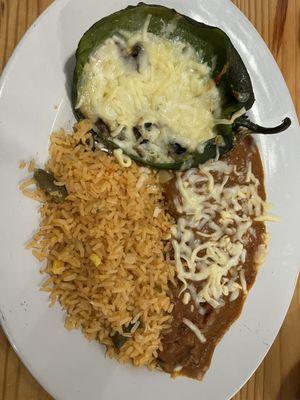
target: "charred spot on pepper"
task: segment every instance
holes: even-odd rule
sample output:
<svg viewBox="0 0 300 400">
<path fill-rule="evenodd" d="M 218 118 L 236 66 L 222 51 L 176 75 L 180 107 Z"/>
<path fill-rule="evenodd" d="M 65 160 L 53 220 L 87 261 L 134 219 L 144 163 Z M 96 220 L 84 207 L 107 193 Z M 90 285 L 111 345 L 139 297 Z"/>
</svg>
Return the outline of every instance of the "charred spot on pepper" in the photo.
<svg viewBox="0 0 300 400">
<path fill-rule="evenodd" d="M 108 125 L 100 118 L 98 118 L 95 123 L 96 128 L 98 129 L 101 134 L 107 137 L 111 136 L 110 135 L 110 129 Z"/>
<path fill-rule="evenodd" d="M 182 155 L 182 154 L 186 153 L 187 149 L 181 146 L 180 144 L 175 142 L 176 143 L 171 144 L 171 147 L 173 151 L 176 155 Z"/>
<path fill-rule="evenodd" d="M 144 50 L 142 45 L 137 43 L 132 47 L 131 51 L 130 56 L 134 58 L 137 58 L 140 53 L 140 52 Z"/>
<path fill-rule="evenodd" d="M 84 144 L 82 140 L 80 140 L 80 144 L 85 145 L 89 146 L 88 147 L 91 151 L 95 151 L 97 147 L 97 146 L 100 142 L 97 133 L 92 130 L 90 132 L 91 136 L 87 139 L 85 143 Z"/>
<path fill-rule="evenodd" d="M 133 126 L 133 132 L 136 140 L 139 141 L 137 140 L 141 139 L 142 135 L 139 129 L 135 126 L 134 128 Z"/>
<path fill-rule="evenodd" d="M 141 61 L 141 57 L 142 57 L 144 53 L 144 49 L 143 47 L 140 43 L 136 43 L 130 50 L 127 48 L 126 44 L 123 39 L 120 38 L 115 40 L 115 44 L 116 44 L 125 62 L 126 62 L 139 72 L 140 71 Z"/>
<path fill-rule="evenodd" d="M 147 122 L 145 123 L 144 124 L 144 128 L 148 131 L 150 131 L 153 125 L 151 122 Z"/>
<path fill-rule="evenodd" d="M 142 66 L 146 64 L 144 63 L 147 62 L 145 49 L 144 48 L 141 44 L 137 43 L 132 48 L 130 56 L 135 60 L 136 64 L 136 68 L 138 72 L 141 72 Z"/>
</svg>

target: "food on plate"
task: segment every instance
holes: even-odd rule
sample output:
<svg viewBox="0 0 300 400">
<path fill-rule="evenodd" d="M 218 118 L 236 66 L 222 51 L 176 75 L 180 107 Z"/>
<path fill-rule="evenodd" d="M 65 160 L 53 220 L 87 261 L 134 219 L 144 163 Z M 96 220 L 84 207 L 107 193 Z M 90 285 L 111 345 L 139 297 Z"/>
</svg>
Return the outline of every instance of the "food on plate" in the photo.
<svg viewBox="0 0 300 400">
<path fill-rule="evenodd" d="M 59 301 L 65 313 L 66 329 L 80 329 L 89 340 L 96 340 L 105 345 L 107 355 L 120 361 L 168 372 L 174 377 L 182 375 L 201 380 L 209 367 L 215 347 L 229 327 L 239 316 L 244 302 L 267 251 L 268 236 L 264 222 L 277 220 L 269 212 L 270 205 L 266 200 L 263 168 L 258 148 L 249 133 L 277 133 L 289 127 L 291 121 L 287 118 L 276 128 L 264 128 L 251 122 L 244 113 L 253 106 L 254 96 L 250 78 L 244 64 L 225 33 L 219 29 L 199 23 L 164 7 L 139 4 L 116 13 L 99 21 L 84 35 L 79 44 L 74 79 L 74 108 L 79 121 L 72 132 L 52 132 L 48 160 L 43 168 L 38 168 L 31 161 L 27 168 L 34 175 L 19 186 L 25 195 L 40 201 L 40 226 L 27 246 L 39 261 L 43 262 L 42 271 L 47 277 L 41 288 L 49 293 L 51 304 Z"/>
<path fill-rule="evenodd" d="M 264 128 L 250 122 L 244 113 L 252 107 L 255 100 L 250 77 L 242 60 L 226 34 L 218 28 L 205 25 L 165 7 L 140 4 L 120 11 L 102 19 L 91 27 L 83 36 L 79 44 L 76 55 L 77 60 L 73 85 L 75 110 L 78 118 L 89 118 L 94 124 L 94 131 L 101 141 L 114 150 L 118 148 L 138 162 L 160 169 L 186 169 L 197 166 L 231 149 L 235 143 L 248 132 L 276 133 L 289 127 L 290 121 L 287 117 L 280 126 L 273 128 Z"/>
<path fill-rule="evenodd" d="M 50 292 L 51 305 L 59 301 L 66 314 L 65 325 L 67 329 L 80 328 L 87 338 L 105 344 L 108 356 L 123 362 L 130 362 L 137 366 L 162 369 L 174 376 L 181 374 L 201 380 L 209 365 L 215 346 L 233 321 L 238 317 L 247 293 L 254 281 L 258 267 L 266 252 L 266 235 L 264 221 L 272 218 L 267 213 L 262 166 L 258 150 L 251 138 L 246 138 L 221 160 L 208 162 L 202 168 L 179 172 L 153 170 L 133 164 L 128 169 L 121 165 L 116 158 L 97 148 L 93 150 L 92 122 L 84 120 L 76 125 L 73 133 L 67 134 L 63 130 L 52 134 L 48 161 L 43 169 L 34 169 L 33 177 L 21 185 L 24 194 L 41 201 L 40 213 L 41 217 L 40 227 L 27 246 L 39 260 L 45 262 L 42 271 L 48 275 L 41 289 Z M 36 181 L 34 191 L 29 187 Z M 63 187 L 63 196 L 57 195 Z"/>
<path fill-rule="evenodd" d="M 84 121 L 77 125 L 76 132 L 72 135 L 62 131 L 52 134 L 48 162 L 45 167 L 54 176 L 59 187 L 64 187 L 68 194 L 63 202 L 47 190 L 41 189 L 39 180 L 35 194 L 42 202 L 40 210 L 41 217 L 40 228 L 27 247 L 34 249 L 34 254 L 41 260 L 47 260 L 43 271 L 49 275 L 42 288 L 50 293 L 51 304 L 59 300 L 66 313 L 66 329 L 78 328 L 82 330 L 88 339 L 96 339 L 107 345 L 107 354 L 125 362 L 131 361 L 134 365 L 146 365 L 150 367 L 155 365 L 155 356 L 161 345 L 160 340 L 161 332 L 170 328 L 172 306 L 168 284 L 174 281 L 175 269 L 164 257 L 170 234 L 172 218 L 165 210 L 162 190 L 158 184 L 158 176 L 153 171 L 139 168 L 136 164 L 127 169 L 120 166 L 114 157 L 100 151 L 92 152 L 86 143 L 92 135 L 88 132 L 92 125 Z"/>
<path fill-rule="evenodd" d="M 248 136 L 221 160 L 205 164 L 202 169 L 194 169 L 177 173 L 176 178 L 168 182 L 165 189 L 176 224 L 171 227 L 173 256 L 178 284 L 172 287 L 173 310 L 172 330 L 163 336 L 163 351 L 159 353 L 159 361 L 164 370 L 174 374 L 174 371 L 200 380 L 209 366 L 215 346 L 231 324 L 240 314 L 244 300 L 255 279 L 258 267 L 263 261 L 266 254 L 267 237 L 264 221 L 276 219 L 268 214 L 269 204 L 265 202 L 265 193 L 262 164 L 258 150 L 252 139 Z"/>
</svg>

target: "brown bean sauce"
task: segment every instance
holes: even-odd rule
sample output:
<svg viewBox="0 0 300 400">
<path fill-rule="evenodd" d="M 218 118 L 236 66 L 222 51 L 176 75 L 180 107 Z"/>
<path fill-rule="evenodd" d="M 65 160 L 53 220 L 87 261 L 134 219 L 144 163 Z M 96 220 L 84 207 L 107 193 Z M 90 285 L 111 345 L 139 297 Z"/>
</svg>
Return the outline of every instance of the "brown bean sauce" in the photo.
<svg viewBox="0 0 300 400">
<path fill-rule="evenodd" d="M 224 296 L 225 306 L 215 309 L 207 303 L 204 306 L 206 311 L 205 315 L 201 315 L 192 300 L 186 306 L 178 296 L 180 289 L 179 281 L 177 287 L 170 287 L 174 305 L 172 326 L 170 331 L 164 334 L 162 339 L 163 349 L 158 355 L 158 362 L 165 372 L 170 372 L 172 376 L 183 375 L 196 379 L 202 379 L 210 365 L 213 353 L 216 346 L 230 326 L 240 315 L 246 296 L 241 294 L 235 301 L 230 301 Z M 252 171 L 260 183 L 258 190 L 260 197 L 265 200 L 264 177 L 262 164 L 259 152 L 252 138 L 247 137 L 222 159 L 232 165 L 236 165 L 238 170 L 245 168 L 248 162 L 252 162 Z M 244 264 L 245 277 L 248 290 L 253 285 L 257 272 L 257 265 L 255 261 L 255 254 L 259 245 L 265 243 L 265 226 L 263 222 L 252 222 L 252 227 L 255 232 L 244 246 L 247 252 L 246 260 Z M 183 318 L 189 319 L 205 334 L 206 342 L 202 344 L 194 333 L 183 323 Z M 176 189 L 174 180 L 169 183 L 166 188 L 166 196 L 170 204 L 171 210 Z M 235 185 L 239 183 L 237 176 L 232 173 L 229 178 L 228 185 Z M 175 371 L 179 365 L 181 370 Z"/>
</svg>

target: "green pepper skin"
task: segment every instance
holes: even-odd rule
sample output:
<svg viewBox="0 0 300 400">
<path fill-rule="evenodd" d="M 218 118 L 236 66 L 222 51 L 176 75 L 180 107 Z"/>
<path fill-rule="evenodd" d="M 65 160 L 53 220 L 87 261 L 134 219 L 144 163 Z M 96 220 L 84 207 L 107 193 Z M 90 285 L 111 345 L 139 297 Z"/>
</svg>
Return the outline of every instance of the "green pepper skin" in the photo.
<svg viewBox="0 0 300 400">
<path fill-rule="evenodd" d="M 41 189 L 51 196 L 55 201 L 60 202 L 60 203 L 64 201 L 68 194 L 67 190 L 65 186 L 59 186 L 55 184 L 56 179 L 54 175 L 53 174 L 42 169 L 35 169 L 34 172 L 33 176 L 39 187 Z"/>
<path fill-rule="evenodd" d="M 196 21 L 173 10 L 162 6 L 139 3 L 137 6 L 130 6 L 106 17 L 95 23 L 83 36 L 79 43 L 76 55 L 76 64 L 73 81 L 73 97 L 74 113 L 79 120 L 84 118 L 80 111 L 75 109 L 78 99 L 78 92 L 81 76 L 85 65 L 88 61 L 91 53 L 107 39 L 122 30 L 134 32 L 142 28 L 147 16 L 151 13 L 151 18 L 148 31 L 159 36 L 165 36 L 165 29 L 168 23 L 174 23 L 174 29 L 167 38 L 178 38 L 182 41 L 188 43 L 201 54 L 202 61 L 207 63 L 212 69 L 212 77 L 222 92 L 223 118 L 230 118 L 234 112 L 244 107 L 247 111 L 251 108 L 255 100 L 251 80 L 247 70 L 241 58 L 228 37 L 221 29 Z M 148 161 L 130 153 L 125 153 L 140 164 L 160 169 L 184 170 L 204 163 L 218 154 L 222 155 L 233 147 L 240 127 L 246 127 L 250 133 L 254 132 L 259 133 L 259 127 L 266 133 L 280 132 L 279 127 L 271 128 L 272 132 L 268 132 L 268 128 L 260 127 L 252 123 L 245 117 L 240 117 L 234 125 L 220 125 L 216 127 L 218 135 L 223 137 L 224 146 L 217 146 L 214 138 L 204 143 L 204 149 L 202 153 L 196 152 L 187 154 L 183 157 L 179 157 L 177 161 L 170 163 L 159 163 Z M 99 139 L 110 149 L 115 149 L 119 147 L 100 132 L 98 132 Z M 284 123 L 284 129 L 290 125 L 290 120 Z"/>
<path fill-rule="evenodd" d="M 211 67 L 215 64 L 212 72 L 212 76 L 217 82 L 220 85 L 227 88 L 225 95 L 226 104 L 236 103 L 238 109 L 244 107 L 249 110 L 254 102 L 254 95 L 250 78 L 245 66 L 241 58 L 228 37 L 223 31 L 218 28 L 201 23 L 178 13 L 174 10 L 162 6 L 139 3 L 137 6 L 130 6 L 123 10 L 119 11 L 104 18 L 94 24 L 83 36 L 79 43 L 76 55 L 77 61 L 74 76 L 73 86 L 74 104 L 77 104 L 78 86 L 84 66 L 88 61 L 91 53 L 107 39 L 122 30 L 131 31 L 136 31 L 142 28 L 147 16 L 151 13 L 151 18 L 148 31 L 159 36 L 164 35 L 164 31 L 167 24 L 176 21 L 176 27 L 172 33 L 167 37 L 171 38 L 180 38 L 183 42 L 187 42 L 197 51 L 201 53 L 203 61 Z"/>
<path fill-rule="evenodd" d="M 113 344 L 117 350 L 120 350 L 122 347 L 130 338 L 121 334 L 117 332 L 116 331 L 111 337 Z M 132 327 L 133 329 L 134 324 L 130 323 L 128 325 L 123 327 L 123 331 L 124 333 L 128 333 L 131 332 Z M 139 321 L 139 326 L 140 328 L 144 326 L 143 325 L 142 321 Z"/>
</svg>

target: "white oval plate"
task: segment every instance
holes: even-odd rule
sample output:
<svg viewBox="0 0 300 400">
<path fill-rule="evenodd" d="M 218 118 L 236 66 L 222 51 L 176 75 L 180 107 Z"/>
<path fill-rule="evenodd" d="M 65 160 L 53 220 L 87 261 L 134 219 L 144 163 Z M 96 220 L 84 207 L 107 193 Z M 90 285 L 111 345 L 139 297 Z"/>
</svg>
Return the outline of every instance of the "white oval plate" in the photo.
<svg viewBox="0 0 300 400">
<path fill-rule="evenodd" d="M 211 366 L 202 383 L 184 378 L 172 380 L 168 375 L 122 365 L 105 358 L 103 348 L 94 342 L 88 343 L 79 332 L 67 332 L 63 325 L 63 315 L 58 306 L 49 311 L 47 295 L 38 290 L 42 278 L 39 272 L 39 264 L 23 246 L 38 225 L 37 204 L 22 196 L 16 187 L 25 174 L 17 168 L 20 161 L 35 157 L 41 162 L 46 160 L 49 135 L 53 128 L 71 125 L 74 120 L 69 99 L 72 70 L 74 66 L 74 52 L 81 36 L 95 21 L 130 4 L 125 0 L 106 1 L 92 0 L 60 0 L 55 2 L 34 24 L 17 48 L 2 77 L 0 89 L 0 122 L 1 144 L 0 151 L 1 197 L 0 320 L 13 346 L 31 372 L 56 400 L 103 399 L 107 400 L 128 399 L 133 400 L 162 399 L 168 396 L 173 400 L 187 398 L 211 400 L 228 400 L 245 382 L 255 370 L 270 347 L 282 323 L 294 290 L 300 258 L 298 249 L 300 212 L 299 202 L 300 190 L 299 160 L 300 156 L 300 139 L 298 122 L 288 90 L 277 66 L 265 44 L 248 20 L 227 0 L 165 0 L 156 2 L 175 8 L 197 20 L 218 26 L 227 32 L 246 63 L 252 79 L 257 100 L 251 112 L 254 121 L 268 125 L 277 124 L 287 115 L 294 122 L 289 131 L 277 136 L 258 137 L 265 168 L 268 197 L 275 206 L 274 211 L 282 221 L 269 227 L 272 237 L 267 260 L 259 272 L 256 282 L 248 297 L 241 317 L 230 329 L 216 349 Z"/>
</svg>

